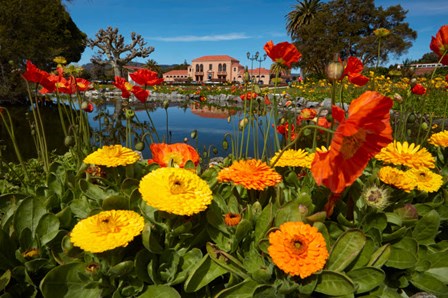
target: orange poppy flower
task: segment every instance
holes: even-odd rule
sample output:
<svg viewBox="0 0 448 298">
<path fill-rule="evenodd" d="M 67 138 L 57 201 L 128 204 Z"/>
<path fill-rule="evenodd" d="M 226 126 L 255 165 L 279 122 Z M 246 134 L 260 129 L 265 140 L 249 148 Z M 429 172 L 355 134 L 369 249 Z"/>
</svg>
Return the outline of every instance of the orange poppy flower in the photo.
<svg viewBox="0 0 448 298">
<path fill-rule="evenodd" d="M 390 110 L 394 102 L 389 98 L 375 91 L 367 91 L 358 98 L 351 102 L 348 112 L 348 118 L 342 118 L 344 114 L 341 108 L 333 105 L 332 114 L 336 121 L 340 123 L 334 134 L 329 151 L 325 152 L 316 152 L 314 159 L 311 166 L 311 172 L 318 185 L 324 185 L 336 194 L 342 193 L 345 188 L 350 185 L 361 175 L 369 160 L 392 141 L 392 128 L 390 124 Z M 330 211 L 333 206 L 327 206 Z"/>
<path fill-rule="evenodd" d="M 288 138 L 290 133 L 291 140 L 294 140 L 296 136 L 295 130 L 295 126 L 292 124 L 287 123 L 289 122 L 284 122 L 286 123 L 277 126 L 276 128 L 278 133 L 280 133 L 284 138 Z M 291 131 L 291 132 L 288 131 L 292 130 Z"/>
<path fill-rule="evenodd" d="M 148 160 L 148 164 L 154 163 L 158 163 L 162 167 L 168 167 L 171 163 L 175 167 L 183 168 L 188 160 L 190 160 L 195 164 L 193 165 L 198 165 L 200 160 L 199 154 L 197 152 L 193 147 L 187 144 L 183 143 L 168 144 L 164 143 L 159 143 L 157 144 L 151 144 L 150 149 L 152 153 L 152 159 Z"/>
<path fill-rule="evenodd" d="M 26 70 L 23 74 L 23 76 L 27 81 L 32 82 L 39 84 L 45 88 L 49 92 L 53 92 L 55 89 L 55 82 L 49 79 L 50 74 L 49 73 L 38 68 L 30 61 L 28 59 L 26 65 Z"/>
<path fill-rule="evenodd" d="M 92 84 L 88 80 L 81 78 L 76 78 L 75 80 L 78 91 L 84 91 L 88 90 L 92 88 Z"/>
<path fill-rule="evenodd" d="M 347 76 L 349 81 L 354 84 L 359 86 L 363 86 L 367 83 L 369 79 L 361 74 L 361 73 L 363 69 L 363 64 L 358 58 L 351 56 L 347 59 L 347 64 L 344 69 L 341 79 Z"/>
<path fill-rule="evenodd" d="M 445 25 L 440 28 L 435 37 L 433 36 L 431 40 L 430 47 L 431 50 L 440 57 L 441 59 L 443 55 L 443 59 L 440 62 L 444 65 L 448 65 L 448 25 Z"/>
<path fill-rule="evenodd" d="M 226 215 L 225 213 L 224 221 L 227 226 L 234 226 L 238 225 L 241 220 L 241 215 L 236 213 L 227 213 Z"/>
<path fill-rule="evenodd" d="M 249 100 L 257 98 L 258 94 L 254 92 L 247 92 L 247 93 L 240 95 L 240 99 L 243 100 Z"/>
<path fill-rule="evenodd" d="M 280 64 L 285 65 L 290 68 L 292 63 L 298 62 L 302 55 L 297 49 L 294 45 L 288 42 L 282 42 L 275 45 L 270 41 L 265 44 L 264 49 L 268 56 L 275 62 Z"/>
<path fill-rule="evenodd" d="M 129 74 L 129 75 L 133 81 L 140 85 L 145 86 L 152 86 L 161 84 L 164 80 L 163 78 L 159 78 L 157 72 L 152 71 L 148 69 L 141 69 Z"/>
</svg>

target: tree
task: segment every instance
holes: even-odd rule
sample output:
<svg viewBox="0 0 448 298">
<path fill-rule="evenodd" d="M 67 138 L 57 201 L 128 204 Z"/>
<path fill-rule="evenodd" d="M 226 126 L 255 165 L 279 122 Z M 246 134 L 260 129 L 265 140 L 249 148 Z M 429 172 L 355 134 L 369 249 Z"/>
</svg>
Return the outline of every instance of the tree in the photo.
<svg viewBox="0 0 448 298">
<path fill-rule="evenodd" d="M 20 75 L 27 59 L 40 68 L 49 71 L 55 66 L 53 59 L 57 56 L 64 56 L 68 62 L 78 62 L 84 49 L 87 37 L 85 33 L 81 32 L 73 21 L 60 0 L 37 1 L 33 0 L 11 0 L 7 1 L 0 1 L 0 100 L 10 100 L 26 98 L 25 85 Z"/>
<path fill-rule="evenodd" d="M 300 65 L 306 72 L 321 75 L 325 73 L 326 66 L 335 54 L 339 54 L 341 58 L 345 59 L 349 56 L 355 56 L 361 59 L 364 64 L 374 65 L 378 57 L 378 40 L 373 31 L 379 28 L 387 28 L 391 33 L 381 40 L 381 52 L 380 61 L 386 62 L 390 55 L 398 56 L 404 53 L 412 44 L 416 37 L 416 32 L 409 27 L 408 23 L 404 22 L 407 12 L 399 5 L 391 6 L 387 8 L 376 7 L 373 0 L 333 0 L 326 3 L 322 3 L 314 18 L 310 19 L 308 24 L 304 23 L 299 27 L 295 28 L 291 35 L 302 55 Z"/>
<path fill-rule="evenodd" d="M 301 26 L 310 24 L 310 23 L 315 17 L 317 13 L 321 8 L 321 4 L 320 0 L 303 0 L 294 6 L 294 10 L 293 10 L 286 15 L 287 24 L 286 28 L 289 35 L 294 39 L 294 34 L 296 34 Z"/>
<path fill-rule="evenodd" d="M 100 29 L 96 34 L 96 38 L 87 40 L 90 48 L 94 49 L 95 47 L 99 49 L 96 55 L 90 60 L 95 64 L 104 65 L 109 64 L 113 67 L 115 76 L 123 77 L 123 67 L 137 57 L 146 58 L 154 51 L 154 47 L 145 47 L 147 43 L 144 40 L 141 35 L 139 35 L 134 32 L 131 33 L 131 43 L 126 45 L 123 35 L 119 34 L 117 28 L 108 27 L 106 30 Z M 102 56 L 107 56 L 105 61 Z M 124 53 L 125 57 L 121 57 Z"/>
<path fill-rule="evenodd" d="M 162 69 L 154 59 L 150 59 L 146 62 L 145 67 L 146 68 L 152 71 L 157 72 L 159 77 L 161 77 L 163 73 Z"/>
</svg>

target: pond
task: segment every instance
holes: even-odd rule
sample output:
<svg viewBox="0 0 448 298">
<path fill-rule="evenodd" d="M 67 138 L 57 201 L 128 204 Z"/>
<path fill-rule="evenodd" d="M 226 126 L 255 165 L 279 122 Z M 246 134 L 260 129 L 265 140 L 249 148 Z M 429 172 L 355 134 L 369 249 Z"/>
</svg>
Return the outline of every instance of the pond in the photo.
<svg viewBox="0 0 448 298">
<path fill-rule="evenodd" d="M 135 131 L 139 137 L 146 132 L 150 132 L 150 120 L 148 116 L 148 112 L 160 139 L 168 143 L 186 142 L 196 148 L 199 153 L 208 152 L 210 157 L 219 156 L 227 156 L 231 151 L 231 136 L 242 135 L 237 128 L 244 113 L 233 108 L 212 106 L 194 102 L 186 105 L 171 104 L 166 111 L 161 105 L 154 105 L 147 111 L 142 107 L 135 107 L 135 116 L 132 120 L 141 124 Z M 22 155 L 26 160 L 37 156 L 30 128 L 30 119 L 32 115 L 29 107 L 10 107 L 8 109 L 13 119 L 15 133 Z M 58 154 L 66 153 L 67 149 L 64 144 L 64 136 L 59 119 L 57 105 L 40 107 L 47 136 L 48 149 Z M 98 146 L 111 144 L 98 136 L 106 134 L 104 122 L 105 115 L 112 115 L 115 107 L 111 104 L 96 106 L 93 112 L 88 114 L 89 123 L 93 132 L 92 141 Z M 8 161 L 16 161 L 16 157 L 10 140 L 5 129 L 1 127 L 0 132 L 1 159 Z M 151 158 L 150 149 L 146 145 L 142 152 L 144 159 Z M 229 145 L 226 151 L 222 145 L 225 135 L 228 135 L 226 139 Z M 268 120 L 264 116 L 258 118 L 258 124 Z M 123 132 L 126 125 L 126 120 L 121 121 Z M 263 146 L 262 137 L 257 140 L 258 145 Z M 249 155 L 253 154 L 253 143 L 249 148 Z M 268 147 L 270 154 L 274 152 L 270 143 Z M 192 139 L 192 131 L 196 131 L 196 138 Z M 268 134 L 272 137 L 273 127 Z M 146 144 L 151 140 L 146 137 Z M 133 144 L 139 140 L 134 139 Z M 124 139 L 120 142 L 124 145 Z"/>
</svg>

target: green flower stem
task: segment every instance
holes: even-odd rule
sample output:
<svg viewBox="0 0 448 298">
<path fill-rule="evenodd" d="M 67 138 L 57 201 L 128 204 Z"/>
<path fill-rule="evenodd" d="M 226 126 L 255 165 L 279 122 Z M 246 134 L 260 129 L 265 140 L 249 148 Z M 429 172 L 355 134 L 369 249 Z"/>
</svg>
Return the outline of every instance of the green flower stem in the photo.
<svg viewBox="0 0 448 298">
<path fill-rule="evenodd" d="M 148 110 L 147 103 L 147 101 L 144 102 L 145 110 L 146 112 L 151 126 L 154 130 L 157 140 L 158 143 L 160 143 L 160 138 L 157 132 L 157 130 L 152 119 L 150 114 Z"/>
<path fill-rule="evenodd" d="M 9 111 L 5 108 L 4 107 L 0 107 L 0 117 L 1 117 L 5 127 L 12 142 L 16 156 L 22 168 L 22 170 L 25 176 L 25 181 L 28 181 L 29 179 L 28 173 L 25 164 L 23 160 L 18 146 L 16 141 L 13 124 L 12 121 Z M 5 111 L 8 118 L 8 122 L 7 122 L 3 113 L 3 111 Z"/>
</svg>

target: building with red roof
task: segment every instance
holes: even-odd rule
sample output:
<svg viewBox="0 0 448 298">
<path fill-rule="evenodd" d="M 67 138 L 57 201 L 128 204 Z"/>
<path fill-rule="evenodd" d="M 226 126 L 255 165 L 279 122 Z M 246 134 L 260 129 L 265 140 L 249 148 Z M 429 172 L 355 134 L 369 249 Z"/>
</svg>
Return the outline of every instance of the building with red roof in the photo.
<svg viewBox="0 0 448 298">
<path fill-rule="evenodd" d="M 209 55 L 207 56 L 203 56 L 192 60 L 192 63 L 188 69 L 189 76 L 191 77 L 193 81 L 200 82 L 228 82 L 237 81 L 237 78 L 240 71 L 245 68 L 239 63 L 239 60 L 227 55 Z"/>
<path fill-rule="evenodd" d="M 163 78 L 165 82 L 170 83 L 178 82 L 181 83 L 188 81 L 190 77 L 189 76 L 189 71 L 187 70 L 172 70 L 163 74 Z"/>
</svg>

